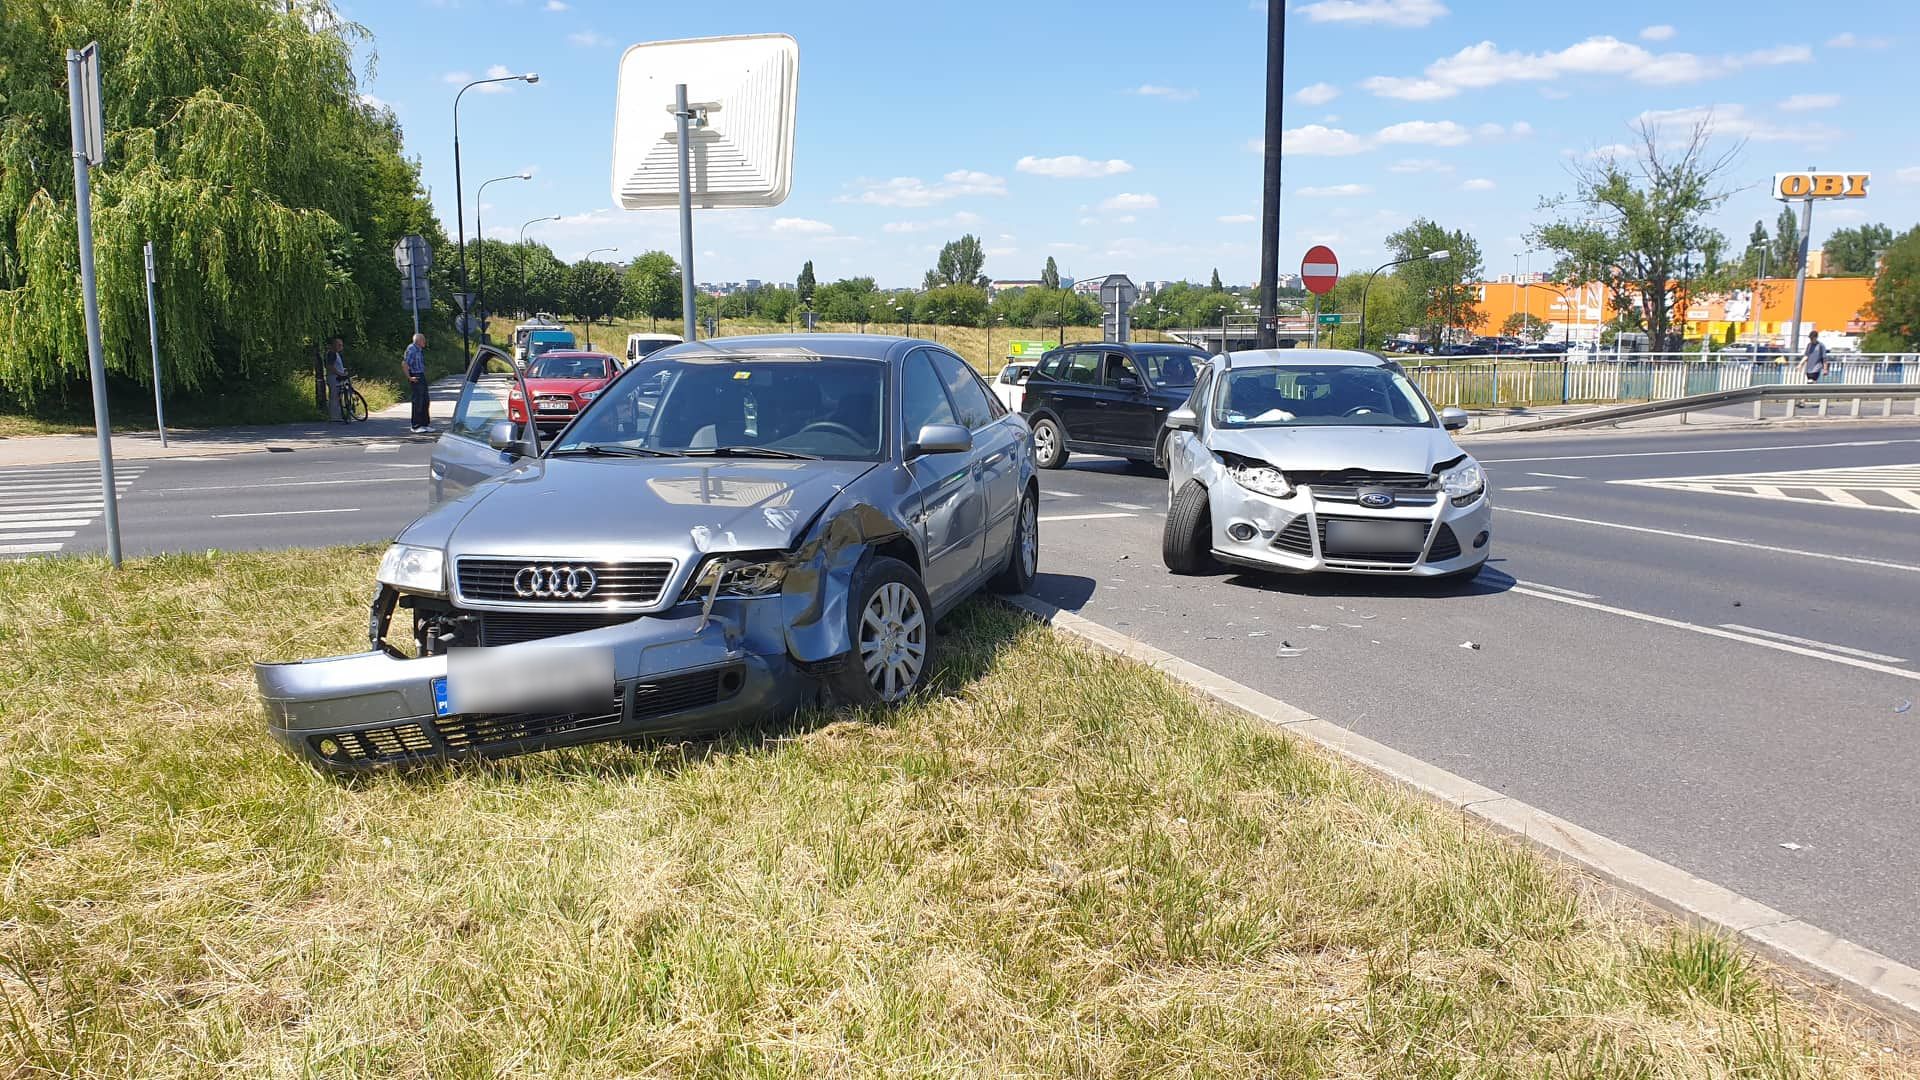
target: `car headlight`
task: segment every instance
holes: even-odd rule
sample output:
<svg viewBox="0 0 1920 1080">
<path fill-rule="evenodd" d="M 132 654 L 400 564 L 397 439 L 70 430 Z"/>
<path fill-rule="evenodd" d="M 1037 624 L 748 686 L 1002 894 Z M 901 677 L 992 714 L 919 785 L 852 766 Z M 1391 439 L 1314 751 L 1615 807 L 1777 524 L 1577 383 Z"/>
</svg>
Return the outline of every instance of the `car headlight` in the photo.
<svg viewBox="0 0 1920 1080">
<path fill-rule="evenodd" d="M 1292 494 L 1292 487 L 1281 471 L 1267 463 L 1249 459 L 1235 458 L 1222 458 L 1232 479 L 1242 487 L 1254 492 L 1276 498 L 1286 498 Z"/>
<path fill-rule="evenodd" d="M 775 553 L 755 552 L 710 556 L 688 586 L 684 599 L 692 600 L 711 595 L 734 598 L 749 598 L 771 595 L 780 591 L 788 565 L 786 558 Z"/>
<path fill-rule="evenodd" d="M 594 400 L 603 393 L 603 389 L 594 389 L 582 392 L 579 396 L 582 400 L 590 402 Z"/>
<path fill-rule="evenodd" d="M 1485 473 L 1481 466 L 1469 457 L 1441 473 L 1439 479 L 1440 485 L 1454 505 L 1467 505 L 1478 499 L 1484 493 L 1486 486 Z"/>
<path fill-rule="evenodd" d="M 440 549 L 403 544 L 392 544 L 384 554 L 377 573 L 377 581 L 403 591 L 441 595 L 446 593 L 444 552 Z"/>
</svg>

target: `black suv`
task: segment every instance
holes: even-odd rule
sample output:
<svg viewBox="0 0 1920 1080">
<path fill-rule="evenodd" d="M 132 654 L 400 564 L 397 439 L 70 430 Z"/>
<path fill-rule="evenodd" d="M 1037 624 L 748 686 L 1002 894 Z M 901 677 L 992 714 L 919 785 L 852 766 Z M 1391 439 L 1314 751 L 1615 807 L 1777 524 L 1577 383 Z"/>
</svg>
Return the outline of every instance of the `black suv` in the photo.
<svg viewBox="0 0 1920 1080">
<path fill-rule="evenodd" d="M 1022 410 L 1032 426 L 1036 465 L 1050 470 L 1065 465 L 1071 451 L 1119 456 L 1165 468 L 1164 420 L 1168 412 L 1185 402 L 1192 390 L 1195 376 L 1208 357 L 1200 348 L 1176 343 L 1085 343 L 1046 352 L 1026 384 Z"/>
</svg>

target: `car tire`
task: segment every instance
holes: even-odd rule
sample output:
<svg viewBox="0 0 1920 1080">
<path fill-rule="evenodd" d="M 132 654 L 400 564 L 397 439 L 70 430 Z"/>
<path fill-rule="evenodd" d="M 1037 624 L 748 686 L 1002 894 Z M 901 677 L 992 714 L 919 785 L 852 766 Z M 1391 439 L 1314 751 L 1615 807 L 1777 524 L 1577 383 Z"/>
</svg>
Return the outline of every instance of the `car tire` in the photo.
<svg viewBox="0 0 1920 1080">
<path fill-rule="evenodd" d="M 1189 481 L 1174 496 L 1163 532 L 1163 560 L 1168 569 L 1177 574 L 1202 574 L 1214 570 L 1217 564 L 1211 554 L 1210 498 L 1206 488 L 1196 481 Z"/>
<path fill-rule="evenodd" d="M 854 706 L 895 705 L 924 685 L 931 674 L 935 632 L 932 608 L 920 574 L 899 559 L 870 555 L 854 573 L 848 606 L 850 650 L 843 665 L 829 678 L 829 688 L 837 701 Z"/>
<path fill-rule="evenodd" d="M 1056 420 L 1045 416 L 1034 419 L 1032 430 L 1036 466 L 1043 469 L 1058 469 L 1064 466 L 1069 458 L 1064 432 Z"/>
<path fill-rule="evenodd" d="M 1016 519 L 1015 532 L 1009 547 L 1007 563 L 988 584 L 993 592 L 1005 595 L 1017 595 L 1029 592 L 1036 575 L 1039 550 L 1039 534 L 1037 516 L 1037 499 L 1030 489 L 1022 498 Z"/>
</svg>

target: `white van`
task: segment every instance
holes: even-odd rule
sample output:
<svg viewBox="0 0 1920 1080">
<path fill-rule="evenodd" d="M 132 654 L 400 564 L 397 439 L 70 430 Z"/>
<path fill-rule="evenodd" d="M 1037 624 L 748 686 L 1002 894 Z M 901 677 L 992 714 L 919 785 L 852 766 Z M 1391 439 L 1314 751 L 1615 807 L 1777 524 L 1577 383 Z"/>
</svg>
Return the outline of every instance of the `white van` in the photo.
<svg viewBox="0 0 1920 1080">
<path fill-rule="evenodd" d="M 633 333 L 628 336 L 625 357 L 629 364 L 639 361 L 654 352 L 674 344 L 683 343 L 683 338 L 677 335 L 662 333 Z"/>
</svg>

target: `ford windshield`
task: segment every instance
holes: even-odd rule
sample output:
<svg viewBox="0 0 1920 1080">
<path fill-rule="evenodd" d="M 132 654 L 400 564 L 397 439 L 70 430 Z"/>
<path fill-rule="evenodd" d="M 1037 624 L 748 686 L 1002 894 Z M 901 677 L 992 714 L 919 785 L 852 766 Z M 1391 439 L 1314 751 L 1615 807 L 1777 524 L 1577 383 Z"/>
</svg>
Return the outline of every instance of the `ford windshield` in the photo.
<svg viewBox="0 0 1920 1080">
<path fill-rule="evenodd" d="M 1218 427 L 1231 429 L 1288 426 L 1432 426 L 1433 416 L 1419 392 L 1400 374 L 1382 366 L 1264 366 L 1230 370 L 1215 403 L 1214 420 Z"/>
</svg>

